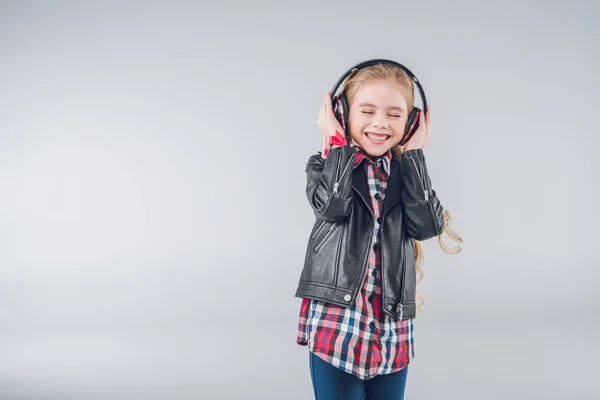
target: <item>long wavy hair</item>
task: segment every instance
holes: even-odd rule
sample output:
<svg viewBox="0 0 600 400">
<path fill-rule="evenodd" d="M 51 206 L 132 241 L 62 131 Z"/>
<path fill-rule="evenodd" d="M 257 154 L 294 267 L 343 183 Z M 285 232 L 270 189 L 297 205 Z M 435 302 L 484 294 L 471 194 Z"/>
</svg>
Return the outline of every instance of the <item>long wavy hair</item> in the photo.
<svg viewBox="0 0 600 400">
<path fill-rule="evenodd" d="M 362 68 L 346 79 L 343 90 L 350 106 L 352 104 L 357 92 L 362 85 L 373 80 L 386 80 L 398 83 L 401 87 L 406 101 L 409 115 L 412 110 L 414 102 L 414 85 L 412 80 L 403 69 L 391 64 L 377 64 L 369 67 Z M 440 246 L 443 251 L 449 254 L 458 254 L 462 249 L 463 238 L 451 229 L 452 218 L 449 211 L 445 207 L 443 211 L 444 225 L 444 230 L 437 238 Z M 422 266 L 424 261 L 422 246 L 420 242 L 415 239 L 415 253 L 417 284 L 423 279 L 424 275 Z M 417 289 L 415 301 L 420 312 L 424 302 L 424 298 Z M 402 146 L 398 145 L 392 149 L 399 159 L 403 152 Z M 443 239 L 444 233 L 454 245 L 452 247 L 445 243 Z"/>
</svg>

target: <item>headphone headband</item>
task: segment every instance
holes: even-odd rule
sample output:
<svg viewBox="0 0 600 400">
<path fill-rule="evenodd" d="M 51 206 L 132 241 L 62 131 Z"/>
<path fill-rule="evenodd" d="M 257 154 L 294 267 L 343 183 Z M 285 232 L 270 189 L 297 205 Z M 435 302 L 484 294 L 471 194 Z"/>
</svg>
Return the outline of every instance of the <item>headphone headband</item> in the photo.
<svg viewBox="0 0 600 400">
<path fill-rule="evenodd" d="M 423 102 L 423 110 L 422 110 L 425 115 L 427 114 L 427 103 L 424 91 L 419 81 L 416 77 L 408 68 L 401 64 L 395 61 L 387 59 L 370 59 L 361 62 L 353 66 L 346 71 L 338 80 L 333 87 L 331 91 L 332 95 L 332 102 L 335 97 L 338 89 L 348 76 L 357 71 L 363 68 L 374 65 L 379 64 L 390 64 L 396 66 L 400 68 L 407 73 L 407 74 L 417 86 L 419 92 Z"/>
</svg>

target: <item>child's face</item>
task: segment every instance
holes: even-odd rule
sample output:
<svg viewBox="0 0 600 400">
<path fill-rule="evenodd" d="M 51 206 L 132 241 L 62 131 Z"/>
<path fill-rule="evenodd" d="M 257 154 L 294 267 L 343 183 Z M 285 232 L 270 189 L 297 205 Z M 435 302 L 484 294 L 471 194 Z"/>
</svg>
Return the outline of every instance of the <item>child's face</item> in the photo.
<svg viewBox="0 0 600 400">
<path fill-rule="evenodd" d="M 397 145 L 402 138 L 407 118 L 407 104 L 402 86 L 393 81 L 381 80 L 366 82 L 357 90 L 349 111 L 349 124 L 353 141 L 368 154 L 375 156 L 383 155 L 391 148 Z"/>
</svg>

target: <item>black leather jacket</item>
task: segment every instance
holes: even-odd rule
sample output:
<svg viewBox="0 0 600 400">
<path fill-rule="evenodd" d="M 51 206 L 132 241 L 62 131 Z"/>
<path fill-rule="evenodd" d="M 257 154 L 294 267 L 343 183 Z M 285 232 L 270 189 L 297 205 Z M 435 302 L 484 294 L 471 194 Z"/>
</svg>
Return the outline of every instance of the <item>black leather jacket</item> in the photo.
<svg viewBox="0 0 600 400">
<path fill-rule="evenodd" d="M 371 246 L 380 246 L 381 256 L 382 307 L 384 312 L 395 319 L 415 318 L 416 306 L 415 240 L 423 241 L 443 233 L 443 209 L 432 187 L 422 148 L 405 151 L 400 158 L 393 153 L 390 168 L 390 175 L 384 197 L 381 218 L 381 243 L 372 243 L 372 235 L 375 221 L 366 176 L 362 168 L 353 168 L 357 146 L 344 146 L 331 149 L 328 158 L 323 160 L 320 153 L 310 156 L 306 168 L 307 179 L 306 194 L 316 217 L 308 242 L 304 264 L 295 296 L 311 298 L 347 307 L 353 304 L 362 286 L 368 266 L 368 257 Z"/>
</svg>

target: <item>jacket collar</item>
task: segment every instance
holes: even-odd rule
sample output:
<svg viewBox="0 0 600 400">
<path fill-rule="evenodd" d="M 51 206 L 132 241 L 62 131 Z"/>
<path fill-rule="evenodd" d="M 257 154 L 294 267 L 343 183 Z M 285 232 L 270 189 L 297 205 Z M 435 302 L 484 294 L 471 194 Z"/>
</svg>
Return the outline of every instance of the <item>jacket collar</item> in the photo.
<svg viewBox="0 0 600 400">
<path fill-rule="evenodd" d="M 361 163 L 365 163 L 373 165 L 373 164 L 377 165 L 378 164 L 382 166 L 387 176 L 389 177 L 391 172 L 390 168 L 390 164 L 392 159 L 392 151 L 390 150 L 385 154 L 381 156 L 378 160 L 374 162 L 361 148 L 357 150 L 354 164 L 354 168 L 357 168 Z"/>
</svg>

